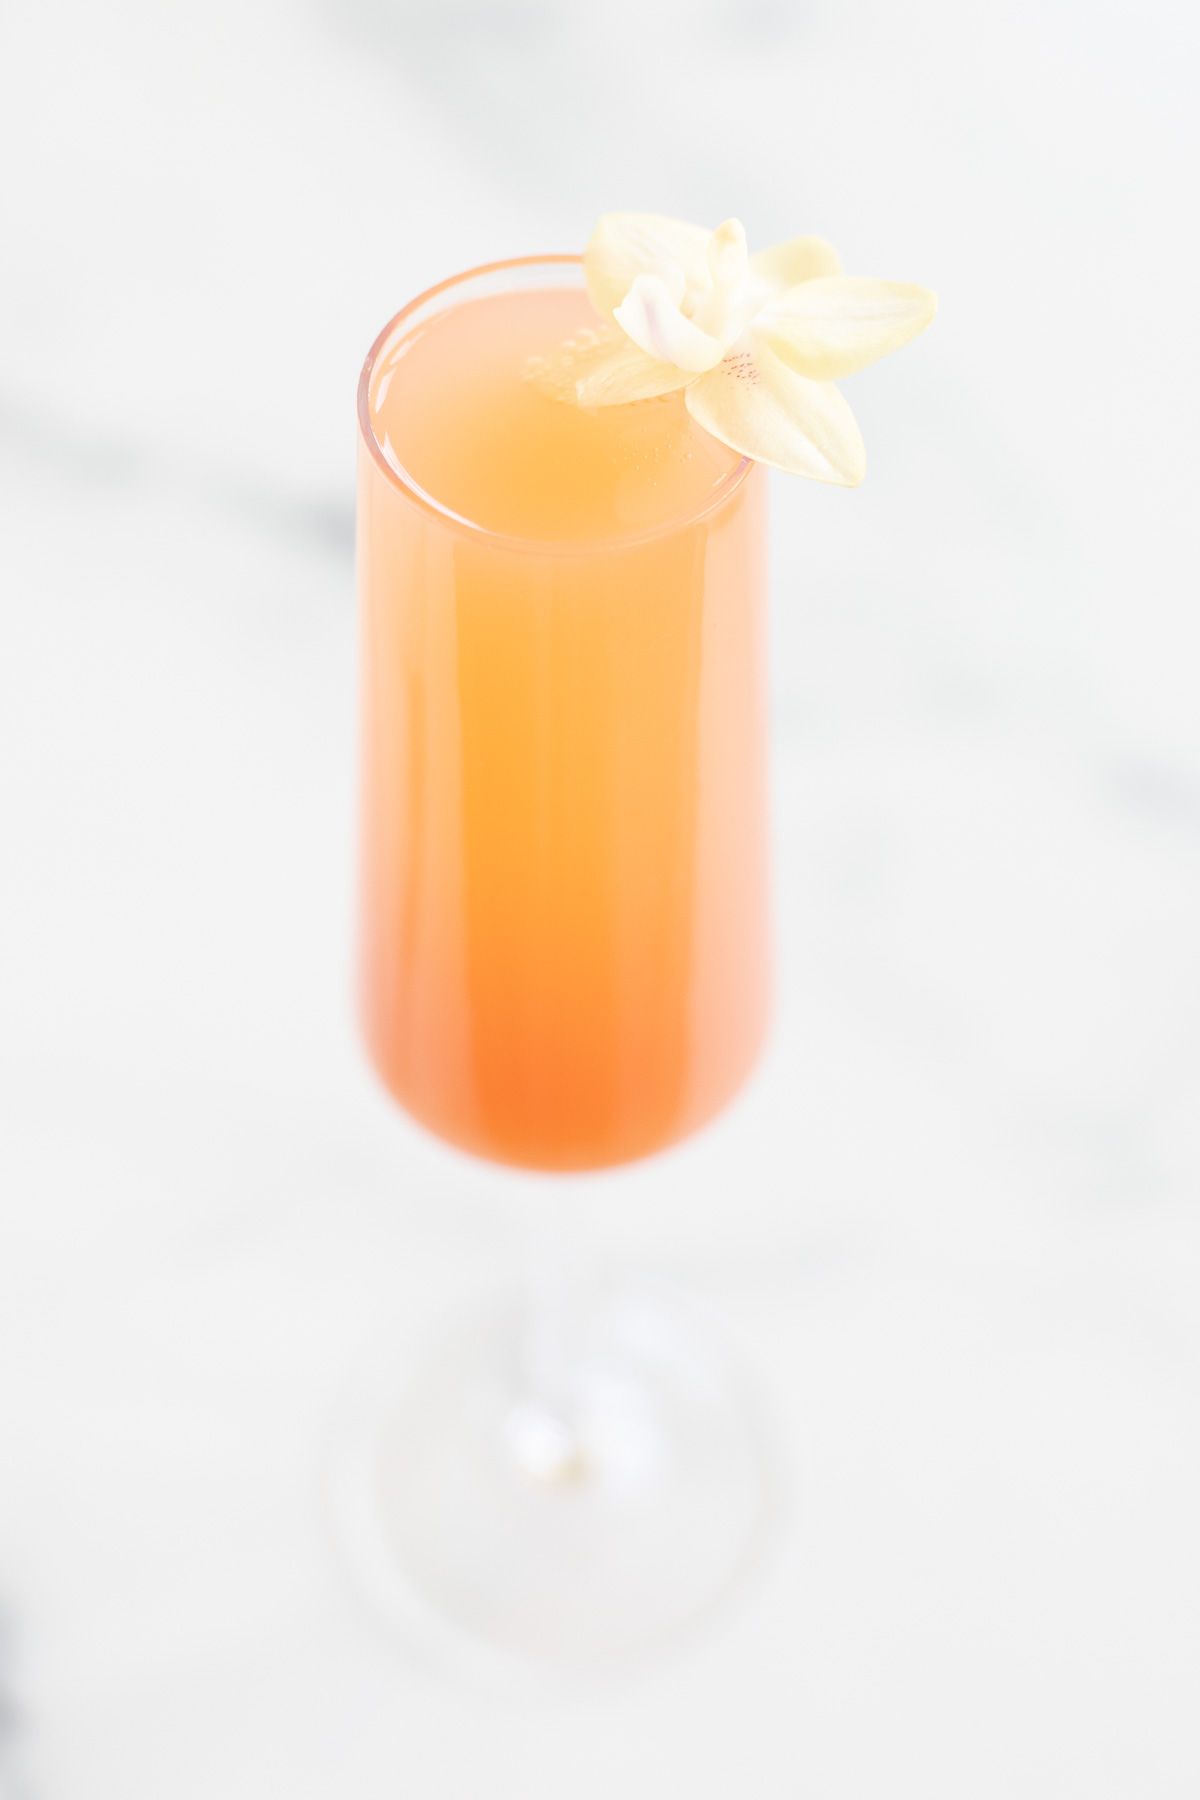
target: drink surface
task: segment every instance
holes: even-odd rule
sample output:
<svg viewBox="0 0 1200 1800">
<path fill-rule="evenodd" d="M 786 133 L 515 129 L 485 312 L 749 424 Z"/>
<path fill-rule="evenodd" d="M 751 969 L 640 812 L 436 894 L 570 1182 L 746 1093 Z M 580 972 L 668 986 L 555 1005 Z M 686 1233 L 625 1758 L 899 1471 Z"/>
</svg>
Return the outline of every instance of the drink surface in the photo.
<svg viewBox="0 0 1200 1800">
<path fill-rule="evenodd" d="M 722 1107 L 750 1070 L 763 1034 L 767 994 L 763 657 L 765 498 L 763 478 L 692 425 L 679 397 L 590 412 L 541 396 L 522 373 L 529 354 L 547 354 L 589 314 L 585 295 L 552 290 L 505 294 L 455 305 L 376 362 L 373 419 L 389 472 L 364 440 L 360 453 L 359 559 L 362 612 L 361 996 L 366 1040 L 379 1074 L 408 1111 L 443 1138 L 486 1157 L 531 1167 L 583 1169 L 637 1158 L 689 1133 Z M 507 541 L 471 532 L 412 498 L 407 482 Z"/>
<path fill-rule="evenodd" d="M 679 393 L 636 405 L 585 409 L 546 397 L 525 374 L 527 364 L 598 321 L 582 290 L 549 289 L 496 295 L 460 302 L 419 326 L 380 360 L 372 384 L 372 409 L 376 432 L 388 461 L 441 506 L 494 532 L 543 540 L 614 539 L 658 527 L 701 508 L 742 459 L 692 422 Z"/>
</svg>

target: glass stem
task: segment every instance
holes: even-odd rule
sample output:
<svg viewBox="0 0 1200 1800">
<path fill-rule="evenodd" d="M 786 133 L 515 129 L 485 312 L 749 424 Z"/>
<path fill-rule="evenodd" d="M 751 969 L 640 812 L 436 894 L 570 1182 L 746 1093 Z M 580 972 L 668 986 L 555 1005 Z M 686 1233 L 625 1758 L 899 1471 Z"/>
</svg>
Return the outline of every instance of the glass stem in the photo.
<svg viewBox="0 0 1200 1800">
<path fill-rule="evenodd" d="M 518 1395 L 510 1423 L 510 1445 L 520 1468 L 532 1479 L 549 1483 L 576 1480 L 584 1473 L 586 1458 L 579 1430 L 580 1386 L 588 1351 L 589 1287 L 580 1250 L 560 1225 L 544 1223 L 533 1233 L 527 1253 L 527 1273 L 518 1368 Z"/>
</svg>

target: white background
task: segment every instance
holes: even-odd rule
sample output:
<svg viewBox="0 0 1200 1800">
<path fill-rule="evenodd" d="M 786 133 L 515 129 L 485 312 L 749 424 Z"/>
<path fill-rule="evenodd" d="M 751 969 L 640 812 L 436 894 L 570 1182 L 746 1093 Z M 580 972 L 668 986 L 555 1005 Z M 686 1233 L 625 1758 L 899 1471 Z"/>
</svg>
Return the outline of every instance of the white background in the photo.
<svg viewBox="0 0 1200 1800">
<path fill-rule="evenodd" d="M 0 13 L 0 1652 L 0 1793 L 28 1800 L 490 1799 L 1193 1800 L 1200 1789 L 1200 778 L 1195 9 L 1073 0 L 626 4 L 213 0 L 201 6 L 16 2 Z M 627 1687 L 548 1706 L 461 1692 L 375 1632 L 325 1544 L 317 1494 L 322 1441 L 341 1375 L 382 1320 L 420 1335 L 513 1266 L 522 1188 L 426 1141 L 380 1097 L 357 1049 L 349 1001 L 354 749 L 353 386 L 379 323 L 431 279 L 493 256 L 579 246 L 602 209 L 742 216 L 755 246 L 808 230 L 833 237 L 851 269 L 935 286 L 943 311 L 916 347 L 849 384 L 872 464 L 858 493 L 780 481 L 775 489 L 773 658 L 781 990 L 774 1051 L 747 1099 L 699 1142 L 622 1177 L 579 1184 L 578 1221 L 620 1253 L 671 1271 L 719 1307 L 772 1408 L 793 1491 L 788 1533 L 765 1587 L 705 1642 Z"/>
</svg>

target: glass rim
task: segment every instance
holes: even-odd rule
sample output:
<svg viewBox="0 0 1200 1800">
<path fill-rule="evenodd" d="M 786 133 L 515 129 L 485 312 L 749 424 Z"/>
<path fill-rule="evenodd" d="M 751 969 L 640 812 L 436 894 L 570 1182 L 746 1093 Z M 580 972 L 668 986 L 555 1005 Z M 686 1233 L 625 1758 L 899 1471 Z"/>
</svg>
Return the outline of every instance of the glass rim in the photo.
<svg viewBox="0 0 1200 1800">
<path fill-rule="evenodd" d="M 653 526 L 621 537 L 560 540 L 499 532 L 451 509 L 421 487 L 414 478 L 387 458 L 372 422 L 370 399 L 371 380 L 377 362 L 394 337 L 398 327 L 439 296 L 477 280 L 526 268 L 581 267 L 584 259 L 579 253 L 558 252 L 518 256 L 481 264 L 447 277 L 422 291 L 395 313 L 377 334 L 364 360 L 357 387 L 357 415 L 361 439 L 390 486 L 440 524 L 473 541 L 549 556 L 625 551 L 703 521 L 721 507 L 741 486 L 754 463 L 745 455 L 713 488 L 698 507 Z"/>
</svg>

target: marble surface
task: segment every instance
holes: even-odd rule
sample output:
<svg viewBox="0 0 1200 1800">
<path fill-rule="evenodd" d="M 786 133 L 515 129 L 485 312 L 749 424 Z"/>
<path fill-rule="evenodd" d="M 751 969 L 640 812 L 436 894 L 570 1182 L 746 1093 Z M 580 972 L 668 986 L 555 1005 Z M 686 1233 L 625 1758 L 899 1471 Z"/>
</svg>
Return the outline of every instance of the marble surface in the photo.
<svg viewBox="0 0 1200 1800">
<path fill-rule="evenodd" d="M 650 1797 L 1192 1800 L 1200 1787 L 1200 709 L 1197 705 L 1195 15 L 1169 4 L 744 1 L 739 5 L 220 0 L 195 8 L 68 2 L 0 15 L 0 1253 L 0 1792 L 5 1800 Z M 620 1690 L 528 1705 L 461 1691 L 382 1639 L 344 1585 L 317 1504 L 323 1437 L 343 1373 L 382 1319 L 420 1335 L 514 1265 L 522 1185 L 455 1158 L 400 1121 L 366 1074 L 348 1008 L 353 787 L 352 394 L 360 356 L 381 320 L 430 278 L 496 254 L 578 245 L 599 210 L 634 204 L 714 220 L 736 209 L 757 243 L 807 228 L 834 236 L 854 269 L 929 282 L 943 313 L 921 344 L 850 385 L 872 461 L 858 494 L 781 483 L 775 492 L 773 657 L 781 1008 L 772 1054 L 746 1100 L 699 1142 L 622 1177 L 580 1184 L 578 1229 L 689 1284 L 718 1308 L 764 1390 L 788 1464 L 791 1511 L 769 1581 L 719 1632 Z"/>
</svg>

